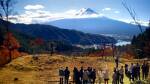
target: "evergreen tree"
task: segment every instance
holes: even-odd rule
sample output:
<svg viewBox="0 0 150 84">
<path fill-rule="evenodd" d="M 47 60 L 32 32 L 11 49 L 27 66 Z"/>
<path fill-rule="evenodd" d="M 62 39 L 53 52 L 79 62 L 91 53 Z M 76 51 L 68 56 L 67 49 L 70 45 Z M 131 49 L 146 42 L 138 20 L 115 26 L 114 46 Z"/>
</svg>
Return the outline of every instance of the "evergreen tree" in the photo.
<svg viewBox="0 0 150 84">
<path fill-rule="evenodd" d="M 149 55 L 150 57 L 150 51 L 149 53 L 150 49 L 150 24 L 147 29 L 142 33 L 137 36 L 138 37 L 134 36 L 132 40 L 132 45 L 134 46 L 134 50 L 136 51 L 137 56 L 136 57 L 138 58 L 142 58 L 146 57 L 150 58 Z"/>
</svg>

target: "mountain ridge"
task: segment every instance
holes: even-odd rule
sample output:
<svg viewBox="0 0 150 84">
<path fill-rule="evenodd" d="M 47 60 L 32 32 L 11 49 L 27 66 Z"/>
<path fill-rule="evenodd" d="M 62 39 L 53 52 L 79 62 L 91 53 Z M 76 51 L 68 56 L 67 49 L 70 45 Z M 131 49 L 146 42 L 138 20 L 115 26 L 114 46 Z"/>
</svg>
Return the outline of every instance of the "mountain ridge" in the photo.
<svg viewBox="0 0 150 84">
<path fill-rule="evenodd" d="M 74 18 L 64 19 L 53 21 L 46 23 L 44 24 L 47 24 L 55 26 L 66 29 L 73 29 L 87 33 L 96 34 L 111 34 L 126 35 L 132 38 L 132 36 L 139 34 L 140 32 L 139 27 L 138 29 L 137 25 L 135 25 L 131 24 L 116 20 L 108 18 L 103 16 L 104 17 L 100 17 L 86 18 Z M 145 26 L 142 26 L 143 30 L 145 30 Z"/>
<path fill-rule="evenodd" d="M 63 29 L 53 26 L 49 25 L 35 24 L 27 24 L 29 25 L 23 24 L 11 24 L 10 29 L 14 30 L 16 31 L 27 35 L 30 36 L 37 38 L 43 38 L 45 40 L 57 40 L 66 42 L 72 44 L 80 44 L 84 45 L 99 44 L 104 42 L 107 43 L 116 43 L 116 40 L 114 38 L 106 36 L 94 34 L 85 33 L 75 30 Z"/>
</svg>

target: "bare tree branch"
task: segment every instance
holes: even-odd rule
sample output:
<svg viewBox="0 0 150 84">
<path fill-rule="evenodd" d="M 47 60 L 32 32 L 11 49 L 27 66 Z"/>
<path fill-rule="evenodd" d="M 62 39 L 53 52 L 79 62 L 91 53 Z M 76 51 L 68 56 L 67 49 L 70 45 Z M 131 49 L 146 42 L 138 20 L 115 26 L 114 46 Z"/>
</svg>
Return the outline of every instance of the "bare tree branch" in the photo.
<svg viewBox="0 0 150 84">
<path fill-rule="evenodd" d="M 2 23 L 4 27 L 5 25 L 6 29 L 6 33 L 7 31 L 6 36 L 8 33 L 9 35 L 9 25 L 10 25 L 9 21 L 9 17 L 11 14 L 13 6 L 15 3 L 12 2 L 15 0 L 0 0 L 0 17 L 1 19 L 7 21 Z M 8 35 L 8 39 L 6 40 L 7 42 L 8 47 L 7 45 L 7 47 L 9 51 L 9 63 L 12 59 L 12 55 L 11 53 L 12 49 L 12 46 L 10 44 L 10 38 L 9 40 L 10 36 Z"/>
<path fill-rule="evenodd" d="M 13 10 L 12 11 L 13 7 L 13 5 L 16 3 L 12 3 L 15 1 L 13 0 L 0 0 L 0 15 L 4 17 L 1 17 L 1 19 L 8 21 L 9 21 L 9 17 L 11 14 Z"/>
<path fill-rule="evenodd" d="M 148 25 L 150 29 L 150 19 L 149 21 L 149 24 Z"/>
<path fill-rule="evenodd" d="M 124 7 L 128 12 L 133 20 L 136 25 L 137 23 L 137 25 L 139 28 L 142 34 L 142 32 L 143 32 L 141 24 L 139 23 L 136 16 L 137 16 L 137 15 L 134 9 L 130 8 L 132 7 L 128 5 L 127 4 L 125 0 L 122 0 L 122 4 Z"/>
<path fill-rule="evenodd" d="M 0 14 L 0 19 L 4 18 L 3 17 L 1 13 Z"/>
</svg>

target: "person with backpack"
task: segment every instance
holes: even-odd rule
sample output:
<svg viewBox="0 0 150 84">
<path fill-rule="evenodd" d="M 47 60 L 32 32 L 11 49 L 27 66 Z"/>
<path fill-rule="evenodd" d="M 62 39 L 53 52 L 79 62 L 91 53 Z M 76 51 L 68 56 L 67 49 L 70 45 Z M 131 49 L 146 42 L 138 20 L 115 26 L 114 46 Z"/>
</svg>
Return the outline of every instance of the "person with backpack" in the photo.
<svg viewBox="0 0 150 84">
<path fill-rule="evenodd" d="M 69 70 L 67 66 L 64 72 L 65 74 L 65 84 L 68 84 L 69 82 L 70 71 Z"/>
</svg>

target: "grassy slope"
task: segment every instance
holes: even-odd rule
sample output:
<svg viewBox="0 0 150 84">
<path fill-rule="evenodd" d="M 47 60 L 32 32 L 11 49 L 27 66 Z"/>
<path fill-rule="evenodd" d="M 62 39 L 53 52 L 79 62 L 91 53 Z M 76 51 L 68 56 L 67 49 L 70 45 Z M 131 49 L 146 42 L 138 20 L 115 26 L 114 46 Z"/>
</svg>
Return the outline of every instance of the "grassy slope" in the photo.
<svg viewBox="0 0 150 84">
<path fill-rule="evenodd" d="M 107 65 L 110 71 L 110 78 L 111 78 L 113 70 L 114 65 L 115 65 L 111 58 L 106 59 L 107 61 L 106 63 L 102 58 L 96 57 L 67 57 L 59 55 L 56 55 L 51 57 L 47 55 L 41 55 L 39 56 L 39 60 L 34 60 L 30 55 L 28 56 L 20 57 L 14 60 L 9 64 L 4 67 L 5 68 L 0 69 L 0 84 L 46 84 L 50 81 L 59 80 L 58 71 L 58 70 L 60 67 L 64 67 L 68 66 L 71 72 L 71 76 L 72 75 L 72 71 L 74 67 L 75 66 L 79 68 L 82 66 L 86 67 L 91 66 L 97 70 L 98 70 L 106 66 Z M 121 61 L 120 66 L 125 64 L 126 63 L 130 63 L 130 60 L 122 59 L 121 58 L 122 63 Z M 125 84 L 129 84 L 129 80 L 125 77 Z M 13 80 L 16 78 L 18 78 L 18 80 L 16 81 Z M 111 83 L 112 80 L 108 81 Z M 52 84 L 51 82 L 50 84 Z"/>
</svg>

